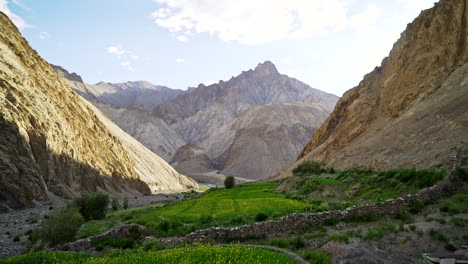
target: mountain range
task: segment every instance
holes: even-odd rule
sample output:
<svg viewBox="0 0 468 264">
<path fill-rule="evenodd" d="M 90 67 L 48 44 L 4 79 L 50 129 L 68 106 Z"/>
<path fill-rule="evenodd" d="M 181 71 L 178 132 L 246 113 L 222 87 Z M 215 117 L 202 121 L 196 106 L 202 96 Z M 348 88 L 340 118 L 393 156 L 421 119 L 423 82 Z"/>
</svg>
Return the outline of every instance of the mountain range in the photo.
<svg viewBox="0 0 468 264">
<path fill-rule="evenodd" d="M 297 80 L 279 73 L 272 62 L 266 61 L 255 68 L 244 72 L 228 81 L 224 81 L 208 86 L 201 84 L 196 88 L 178 94 L 175 98 L 164 100 L 157 99 L 157 105 L 151 113 L 148 109 L 137 109 L 126 102 L 130 91 L 134 94 L 142 94 L 152 87 L 160 87 L 144 81 L 121 84 L 103 83 L 96 85 L 85 84 L 79 75 L 69 72 L 58 66 L 53 66 L 60 75 L 66 78 L 73 88 L 102 111 L 124 130 L 150 149 L 168 161 L 180 172 L 210 183 L 221 183 L 224 175 L 233 175 L 244 180 L 253 180 L 262 179 L 277 175 L 285 167 L 300 153 L 309 140 L 314 130 L 320 126 L 333 109 L 338 97 L 313 88 Z M 171 94 L 179 93 L 175 89 Z M 112 100 L 108 100 L 112 91 Z"/>
</svg>

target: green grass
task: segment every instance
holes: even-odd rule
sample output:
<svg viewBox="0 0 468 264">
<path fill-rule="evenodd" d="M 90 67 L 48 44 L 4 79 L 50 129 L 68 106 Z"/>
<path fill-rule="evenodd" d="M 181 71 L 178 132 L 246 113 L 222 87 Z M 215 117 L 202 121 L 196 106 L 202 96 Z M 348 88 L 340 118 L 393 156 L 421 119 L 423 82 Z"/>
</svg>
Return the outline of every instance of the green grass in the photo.
<svg viewBox="0 0 468 264">
<path fill-rule="evenodd" d="M 468 196 L 467 194 L 459 193 L 460 194 L 456 194 L 449 198 L 441 201 L 439 204 L 439 209 L 442 213 L 446 213 L 450 215 L 462 214 L 463 213 L 468 213 Z"/>
<path fill-rule="evenodd" d="M 96 235 L 120 223 L 139 223 L 156 229 L 158 236 L 184 235 L 195 230 L 216 226 L 233 226 L 255 222 L 255 216 L 261 213 L 265 215 L 270 219 L 273 219 L 296 212 L 301 212 L 308 205 L 302 202 L 285 198 L 285 195 L 271 192 L 278 186 L 278 183 L 264 183 L 242 184 L 232 189 L 219 189 L 209 192 L 198 198 L 193 199 L 166 205 L 162 207 L 146 207 L 137 209 L 120 211 L 113 213 L 107 218 L 101 221 L 95 221 L 85 224 L 80 232 L 81 236 L 88 235 Z"/>
<path fill-rule="evenodd" d="M 287 197 L 312 204 L 307 208 L 307 212 L 315 212 L 331 210 L 341 210 L 351 206 L 383 201 L 411 193 L 415 193 L 422 188 L 431 186 L 442 180 L 446 174 L 446 169 L 435 169 L 437 170 L 425 169 L 420 170 L 414 169 L 398 169 L 381 172 L 375 172 L 356 168 L 343 171 L 337 171 L 327 177 L 317 176 L 323 173 L 319 163 L 309 164 L 304 164 L 299 168 L 298 166 L 296 175 L 300 179 L 292 192 L 288 193 Z"/>
<path fill-rule="evenodd" d="M 141 251 L 143 250 L 123 251 L 115 254 L 92 257 L 88 255 L 73 253 L 49 252 L 34 253 L 11 258 L 6 260 L 0 260 L 0 263 L 11 264 L 26 264 L 30 263 L 39 264 L 59 264 L 66 263 L 75 264 L 82 263 L 105 264 L 117 264 L 136 263 L 140 264 L 161 263 L 184 263 L 188 264 L 193 263 L 244 263 L 248 264 L 263 263 L 297 263 L 280 254 L 263 249 L 238 246 L 220 247 L 209 245 L 199 245 L 192 247 L 178 248 L 160 251 Z"/>
</svg>

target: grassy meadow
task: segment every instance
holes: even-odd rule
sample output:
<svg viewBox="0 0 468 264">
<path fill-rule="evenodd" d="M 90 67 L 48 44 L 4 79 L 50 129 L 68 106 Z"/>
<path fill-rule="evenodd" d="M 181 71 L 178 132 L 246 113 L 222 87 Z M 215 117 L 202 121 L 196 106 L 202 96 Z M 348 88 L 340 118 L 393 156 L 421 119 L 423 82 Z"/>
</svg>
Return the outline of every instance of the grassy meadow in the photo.
<svg viewBox="0 0 468 264">
<path fill-rule="evenodd" d="M 153 205 L 145 207 L 119 211 L 110 214 L 107 219 L 87 222 L 77 236 L 82 237 L 96 235 L 121 223 L 138 223 L 157 229 L 157 236 L 183 235 L 196 230 L 216 226 L 235 226 L 254 222 L 259 220 L 258 214 L 267 215 L 266 219 L 262 218 L 261 220 L 273 219 L 296 212 L 302 212 L 308 205 L 303 202 L 286 198 L 285 194 L 273 193 L 279 183 L 266 182 L 262 183 L 241 184 L 232 189 L 217 188 L 204 194 L 200 197 L 175 203 L 163 205 Z"/>
</svg>

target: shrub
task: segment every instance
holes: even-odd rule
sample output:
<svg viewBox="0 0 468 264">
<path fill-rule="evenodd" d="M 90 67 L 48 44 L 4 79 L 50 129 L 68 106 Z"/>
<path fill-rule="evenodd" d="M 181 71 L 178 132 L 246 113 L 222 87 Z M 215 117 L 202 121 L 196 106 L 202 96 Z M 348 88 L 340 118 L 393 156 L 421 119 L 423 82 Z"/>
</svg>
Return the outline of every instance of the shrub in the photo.
<svg viewBox="0 0 468 264">
<path fill-rule="evenodd" d="M 418 200 L 414 199 L 416 200 L 412 200 L 409 205 L 409 211 L 413 214 L 417 214 L 421 212 L 424 207 L 424 203 L 422 201 Z"/>
<path fill-rule="evenodd" d="M 19 242 L 21 238 L 21 235 L 18 235 L 14 237 L 13 241 L 15 242 Z"/>
<path fill-rule="evenodd" d="M 255 221 L 260 222 L 264 221 L 268 219 L 268 216 L 264 213 L 258 213 L 255 217 Z"/>
<path fill-rule="evenodd" d="M 293 238 L 290 242 L 291 247 L 295 249 L 297 249 L 304 248 L 305 246 L 305 241 L 300 237 L 297 237 Z"/>
<path fill-rule="evenodd" d="M 93 243 L 94 247 L 95 245 L 96 250 L 100 251 L 104 249 L 107 246 L 123 249 L 133 248 L 134 244 L 134 240 L 127 238 L 106 237 L 103 238 Z"/>
<path fill-rule="evenodd" d="M 113 211 L 117 211 L 119 208 L 119 202 L 117 198 L 113 198 L 112 201 L 112 205 L 111 203 L 112 209 Z"/>
<path fill-rule="evenodd" d="M 82 196 L 74 201 L 74 203 L 79 209 L 79 211 L 86 221 L 104 219 L 107 213 L 109 202 L 109 195 L 102 193 L 96 192 L 94 193 L 89 193 Z"/>
<path fill-rule="evenodd" d="M 289 244 L 289 241 L 285 239 L 272 239 L 274 240 L 270 240 L 272 241 L 270 242 L 272 246 L 275 246 L 281 248 L 287 248 Z"/>
<path fill-rule="evenodd" d="M 318 174 L 322 173 L 322 167 L 321 169 L 322 164 L 320 162 L 314 161 L 305 161 L 300 164 L 294 169 L 292 170 L 293 174 L 298 174 L 302 175 L 307 174 Z"/>
<path fill-rule="evenodd" d="M 308 250 L 304 255 L 304 257 L 309 263 L 314 264 L 332 264 L 332 261 L 330 255 L 327 253 L 322 251 Z"/>
<path fill-rule="evenodd" d="M 69 209 L 55 213 L 51 215 L 46 219 L 42 221 L 40 229 L 40 235 L 44 241 L 48 242 L 52 246 L 68 242 L 73 241 L 79 229 L 83 223 L 83 218 L 79 213 L 77 208 L 67 208 Z"/>
<path fill-rule="evenodd" d="M 395 225 L 388 223 L 384 223 L 379 226 L 374 230 L 369 230 L 364 237 L 365 240 L 379 239 L 382 238 L 388 234 L 391 233 L 398 231 L 397 227 Z"/>
<path fill-rule="evenodd" d="M 202 215 L 201 214 L 199 222 L 202 224 L 207 224 L 212 222 L 213 220 L 213 216 L 206 214 Z"/>
<path fill-rule="evenodd" d="M 463 168 L 457 167 L 456 170 L 456 172 L 460 179 L 465 182 L 468 182 L 468 172 L 467 170 Z"/>
<path fill-rule="evenodd" d="M 236 183 L 235 184 L 235 180 L 234 176 L 227 176 L 224 181 L 224 185 L 226 189 L 230 189 L 234 187 Z"/>
<path fill-rule="evenodd" d="M 123 204 L 124 209 L 128 209 L 129 204 L 128 203 L 128 198 L 126 197 L 124 197 Z"/>
</svg>

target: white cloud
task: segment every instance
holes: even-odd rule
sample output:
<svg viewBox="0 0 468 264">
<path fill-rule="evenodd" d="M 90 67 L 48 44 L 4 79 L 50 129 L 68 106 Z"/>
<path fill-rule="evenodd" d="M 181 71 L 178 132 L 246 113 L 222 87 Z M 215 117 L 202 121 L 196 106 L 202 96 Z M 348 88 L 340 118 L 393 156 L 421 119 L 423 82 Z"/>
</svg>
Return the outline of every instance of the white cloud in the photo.
<svg viewBox="0 0 468 264">
<path fill-rule="evenodd" d="M 174 60 L 178 63 L 182 63 L 185 62 L 185 59 L 181 58 L 176 58 L 176 60 Z"/>
<path fill-rule="evenodd" d="M 349 24 L 356 29 L 361 29 L 373 24 L 377 21 L 377 19 L 382 15 L 383 11 L 374 4 L 370 4 L 367 8 L 366 10 L 359 14 L 352 16 L 349 20 Z"/>
<path fill-rule="evenodd" d="M 40 39 L 44 40 L 50 38 L 50 34 L 47 32 L 40 32 L 39 37 Z"/>
<path fill-rule="evenodd" d="M 1 11 L 7 15 L 11 20 L 20 30 L 30 27 L 30 25 L 25 22 L 21 17 L 13 13 L 8 7 L 8 1 L 6 0 L 0 0 L 0 11 Z M 15 1 L 13 1 L 13 3 L 19 5 L 20 3 L 21 2 Z"/>
<path fill-rule="evenodd" d="M 120 45 L 118 46 L 110 46 L 107 48 L 106 49 L 109 54 L 115 55 L 119 56 L 125 54 L 126 52 Z"/>
<path fill-rule="evenodd" d="M 120 62 L 120 66 L 125 69 L 129 71 L 134 71 L 134 69 L 132 65 L 131 60 L 138 60 L 140 57 L 131 51 L 125 49 L 120 45 L 111 45 L 105 49 L 108 53 L 116 57 Z"/>
<path fill-rule="evenodd" d="M 188 41 L 188 34 L 201 33 L 205 32 L 216 36 L 225 41 L 237 41 L 243 44 L 255 45 L 288 37 L 294 37 L 303 38 L 344 28 L 347 23 L 346 10 L 346 3 L 339 0 L 317 0 L 313 1 L 307 0 L 240 0 L 236 1 L 228 0 L 155 0 L 164 6 L 151 14 L 155 23 L 161 27 L 178 34 L 178 41 Z"/>
</svg>

